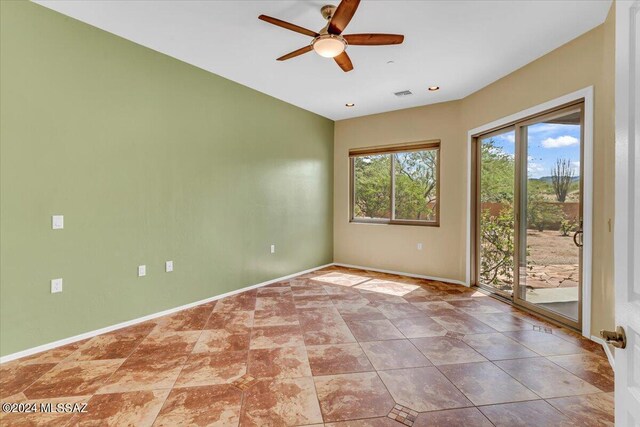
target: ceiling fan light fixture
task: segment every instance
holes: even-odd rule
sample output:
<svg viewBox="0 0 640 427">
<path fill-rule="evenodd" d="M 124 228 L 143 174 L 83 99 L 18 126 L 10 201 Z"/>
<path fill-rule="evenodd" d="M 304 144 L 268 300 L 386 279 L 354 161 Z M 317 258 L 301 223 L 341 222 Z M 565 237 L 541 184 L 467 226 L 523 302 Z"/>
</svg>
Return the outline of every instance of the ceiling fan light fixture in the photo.
<svg viewBox="0 0 640 427">
<path fill-rule="evenodd" d="M 373 33 L 347 34 L 343 35 L 345 29 L 353 17 L 361 0 L 340 0 L 338 6 L 328 5 L 323 6 L 320 11 L 324 19 L 328 21 L 326 25 L 317 32 L 283 20 L 265 15 L 259 15 L 258 19 L 287 30 L 308 36 L 312 38 L 311 43 L 277 58 L 277 61 L 286 61 L 300 56 L 314 50 L 320 57 L 332 58 L 343 72 L 349 72 L 354 69 L 353 64 L 345 49 L 350 45 L 363 46 L 374 46 L 395 45 L 403 43 L 405 35 L 393 34 Z"/>
<path fill-rule="evenodd" d="M 312 43 L 312 47 L 317 54 L 323 57 L 329 58 L 333 58 L 339 55 L 345 51 L 347 45 L 345 40 L 340 36 L 333 35 L 329 34 L 324 34 L 326 35 L 321 35 L 315 38 Z"/>
<path fill-rule="evenodd" d="M 436 91 L 440 89 L 440 87 L 438 86 L 432 86 L 428 87 L 428 90 L 431 91 Z"/>
<path fill-rule="evenodd" d="M 355 103 L 346 103 L 345 106 L 349 108 L 354 107 L 355 105 Z"/>
</svg>

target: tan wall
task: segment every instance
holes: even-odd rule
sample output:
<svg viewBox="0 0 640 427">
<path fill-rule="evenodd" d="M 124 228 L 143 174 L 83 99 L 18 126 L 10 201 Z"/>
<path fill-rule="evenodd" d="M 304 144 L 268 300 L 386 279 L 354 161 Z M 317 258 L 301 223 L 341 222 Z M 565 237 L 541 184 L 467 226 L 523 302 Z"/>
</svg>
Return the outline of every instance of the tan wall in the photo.
<svg viewBox="0 0 640 427">
<path fill-rule="evenodd" d="M 386 269 L 464 281 L 465 262 L 464 258 L 466 239 L 462 224 L 467 201 L 462 193 L 466 187 L 463 158 L 459 154 L 465 151 L 465 141 L 460 138 L 459 124 L 460 102 L 452 102 L 336 122 L 335 128 L 334 167 L 334 237 L 339 239 L 334 245 L 334 258 L 336 262 Z M 349 223 L 349 166 L 348 151 L 352 148 L 415 141 L 441 139 L 440 188 L 441 212 L 440 227 Z M 423 251 L 416 251 L 416 245 L 421 242 L 425 245 Z"/>
<path fill-rule="evenodd" d="M 599 330 L 606 329 L 613 330 L 615 325 L 614 253 L 613 237 L 615 160 L 614 146 L 615 141 L 615 7 L 614 1 L 603 27 L 602 79 L 600 95 L 596 95 L 596 127 L 599 133 L 596 135 L 594 155 L 595 178 L 594 199 L 596 208 L 594 212 L 594 259 L 592 283 L 592 335 L 598 336 Z"/>
<path fill-rule="evenodd" d="M 467 131 L 474 128 L 588 86 L 594 86 L 594 243 L 592 332 L 613 325 L 613 263 L 612 236 L 607 223 L 613 217 L 613 48 L 614 21 L 612 12 L 605 23 L 462 100 L 335 122 L 334 171 L 334 262 L 366 266 L 464 281 L 466 272 L 467 182 Z M 349 224 L 348 150 L 352 148 L 424 140 L 441 138 L 441 224 L 440 228 L 412 226 Z M 418 241 L 424 243 L 424 251 L 416 251 Z"/>
</svg>

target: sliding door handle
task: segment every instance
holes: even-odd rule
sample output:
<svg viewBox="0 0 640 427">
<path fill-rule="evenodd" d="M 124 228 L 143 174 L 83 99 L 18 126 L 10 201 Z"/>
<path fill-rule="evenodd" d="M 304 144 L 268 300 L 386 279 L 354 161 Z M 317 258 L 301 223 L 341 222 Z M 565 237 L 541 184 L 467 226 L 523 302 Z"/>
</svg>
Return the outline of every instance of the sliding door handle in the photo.
<svg viewBox="0 0 640 427">
<path fill-rule="evenodd" d="M 582 247 L 583 245 L 582 236 L 583 238 L 583 230 L 581 229 L 579 230 L 578 230 L 574 233 L 573 238 L 574 244 L 578 247 Z M 580 238 L 578 241 L 578 236 L 580 236 Z"/>
</svg>

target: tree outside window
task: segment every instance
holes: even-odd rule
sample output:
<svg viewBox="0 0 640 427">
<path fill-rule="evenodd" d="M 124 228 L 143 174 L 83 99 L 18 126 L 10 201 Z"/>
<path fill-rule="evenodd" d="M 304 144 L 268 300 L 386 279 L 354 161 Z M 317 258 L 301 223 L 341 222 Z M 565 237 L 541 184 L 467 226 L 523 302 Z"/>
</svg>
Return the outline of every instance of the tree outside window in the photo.
<svg viewBox="0 0 640 427">
<path fill-rule="evenodd" d="M 438 225 L 438 195 L 439 143 L 430 143 L 423 149 L 396 149 L 392 152 L 352 155 L 352 222 L 380 222 L 396 224 Z"/>
</svg>

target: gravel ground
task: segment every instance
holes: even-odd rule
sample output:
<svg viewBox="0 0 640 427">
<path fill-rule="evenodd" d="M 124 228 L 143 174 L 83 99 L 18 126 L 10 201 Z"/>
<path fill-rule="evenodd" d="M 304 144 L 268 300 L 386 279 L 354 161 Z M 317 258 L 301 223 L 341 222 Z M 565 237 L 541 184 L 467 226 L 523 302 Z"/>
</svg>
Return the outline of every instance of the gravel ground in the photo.
<svg viewBox="0 0 640 427">
<path fill-rule="evenodd" d="M 579 263 L 579 252 L 573 241 L 572 236 L 562 236 L 559 231 L 553 231 L 547 230 L 540 232 L 532 230 L 528 230 L 527 235 L 527 243 L 530 251 L 529 260 L 535 264 L 540 265 L 570 265 Z"/>
</svg>

